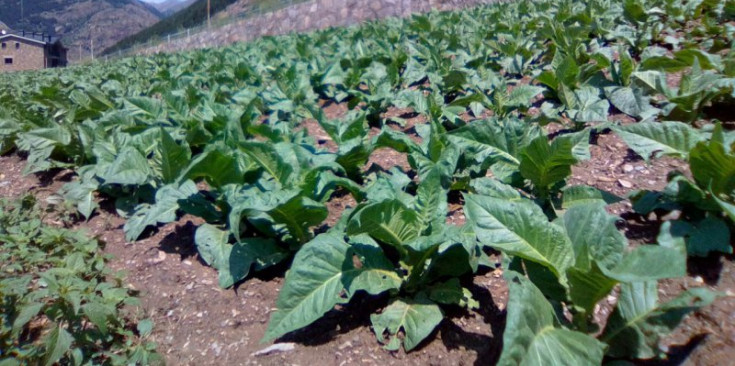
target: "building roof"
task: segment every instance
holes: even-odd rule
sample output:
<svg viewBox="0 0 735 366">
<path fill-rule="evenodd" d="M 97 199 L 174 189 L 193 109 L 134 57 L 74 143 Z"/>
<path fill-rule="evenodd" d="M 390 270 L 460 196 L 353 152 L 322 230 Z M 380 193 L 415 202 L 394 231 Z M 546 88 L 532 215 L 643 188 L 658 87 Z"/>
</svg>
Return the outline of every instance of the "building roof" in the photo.
<svg viewBox="0 0 735 366">
<path fill-rule="evenodd" d="M 14 37 L 41 44 L 43 45 L 48 44 L 53 44 L 59 41 L 59 37 L 55 37 L 48 35 L 44 33 L 33 32 L 19 31 L 14 31 L 4 30 L 0 32 L 0 40 L 6 38 Z"/>
</svg>

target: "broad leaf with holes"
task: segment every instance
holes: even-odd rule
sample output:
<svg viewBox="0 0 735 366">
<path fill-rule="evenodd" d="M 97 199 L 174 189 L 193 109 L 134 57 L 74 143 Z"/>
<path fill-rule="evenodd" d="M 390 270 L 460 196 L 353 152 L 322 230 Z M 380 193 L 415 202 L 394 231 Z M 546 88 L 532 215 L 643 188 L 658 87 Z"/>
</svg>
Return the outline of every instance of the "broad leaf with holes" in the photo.
<svg viewBox="0 0 735 366">
<path fill-rule="evenodd" d="M 439 305 L 422 296 L 415 299 L 395 299 L 382 313 L 372 315 L 371 320 L 374 332 L 379 341 L 386 344 L 386 349 L 394 351 L 399 350 L 402 340 L 398 337 L 398 333 L 402 330 L 404 335 L 402 342 L 406 350 L 409 351 L 419 345 L 422 340 L 432 333 L 434 329 L 443 319 L 443 315 Z M 389 334 L 389 340 L 385 340 L 385 333 Z"/>
<path fill-rule="evenodd" d="M 362 290 L 375 294 L 392 289 L 397 289 L 400 284 L 400 276 L 388 266 L 390 262 L 383 258 L 381 251 L 369 251 L 363 250 L 359 254 L 372 256 L 359 261 L 352 260 L 357 251 L 338 234 L 323 234 L 303 246 L 294 259 L 292 266 L 286 277 L 284 286 L 280 292 L 276 306 L 278 310 L 272 314 L 266 333 L 263 340 L 267 341 L 275 339 L 287 333 L 308 325 L 320 318 L 337 304 L 348 302 L 355 291 Z"/>
<path fill-rule="evenodd" d="M 621 290 L 617 305 L 600 339 L 609 344 L 608 355 L 614 357 L 629 357 L 643 359 L 654 357 L 660 352 L 657 347 L 659 340 L 673 330 L 688 313 L 711 303 L 718 295 L 705 288 L 696 288 L 688 290 L 667 303 L 659 304 L 658 299 L 657 286 L 655 282 L 636 282 L 621 285 Z"/>
</svg>

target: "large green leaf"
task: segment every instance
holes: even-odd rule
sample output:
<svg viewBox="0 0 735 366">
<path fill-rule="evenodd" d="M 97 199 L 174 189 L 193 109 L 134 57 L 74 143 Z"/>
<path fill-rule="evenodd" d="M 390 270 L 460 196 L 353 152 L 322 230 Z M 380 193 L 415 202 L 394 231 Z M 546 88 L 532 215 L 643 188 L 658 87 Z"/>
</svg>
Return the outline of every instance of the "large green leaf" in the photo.
<svg viewBox="0 0 735 366">
<path fill-rule="evenodd" d="M 163 104 L 160 100 L 148 97 L 130 97 L 125 100 L 125 106 L 130 115 L 146 117 L 147 120 L 154 120 L 160 117 L 163 112 Z"/>
<path fill-rule="evenodd" d="M 708 143 L 704 142 L 698 143 L 691 152 L 689 161 L 692 174 L 695 180 L 700 187 L 711 190 L 716 195 L 731 196 L 735 196 L 735 154 L 729 153 L 721 142 L 713 140 Z"/>
<path fill-rule="evenodd" d="M 687 253 L 692 256 L 697 256 L 706 257 L 712 252 L 732 253 L 733 249 L 730 243 L 730 230 L 724 221 L 715 217 L 708 217 L 698 221 L 692 222 L 688 222 L 681 220 L 665 222 L 661 227 L 659 235 L 657 239 L 659 243 L 664 243 L 682 241 L 686 242 Z"/>
<path fill-rule="evenodd" d="M 124 147 L 120 153 L 104 174 L 103 178 L 107 184 L 142 185 L 148 182 L 151 172 L 147 159 L 136 149 L 132 147 Z"/>
<path fill-rule="evenodd" d="M 371 315 L 371 321 L 374 332 L 381 343 L 386 343 L 386 349 L 395 351 L 400 348 L 401 340 L 397 335 L 401 329 L 404 333 L 403 344 L 407 352 L 410 351 L 420 344 L 425 338 L 429 336 L 436 327 L 443 319 L 443 315 L 439 306 L 428 299 L 424 296 L 420 296 L 414 299 L 395 299 L 382 313 L 375 315 Z M 385 337 L 386 332 L 390 335 L 390 340 L 386 342 Z"/>
<path fill-rule="evenodd" d="M 735 222 L 735 204 L 726 201 L 718 197 L 711 192 L 709 193 L 713 194 L 715 200 L 720 207 L 730 219 L 734 222 Z"/>
<path fill-rule="evenodd" d="M 476 193 L 480 195 L 489 196 L 500 198 L 504 198 L 512 200 L 521 198 L 519 190 L 509 185 L 503 183 L 496 179 L 488 177 L 483 177 L 481 178 L 473 179 L 470 184 L 473 193 Z"/>
<path fill-rule="evenodd" d="M 689 155 L 689 151 L 699 142 L 705 139 L 700 132 L 689 125 L 679 122 L 643 122 L 634 124 L 613 127 L 613 129 L 623 140 L 628 146 L 645 160 L 648 161 L 655 152 L 657 156 L 666 155 L 675 156 L 685 158 Z"/>
<path fill-rule="evenodd" d="M 512 275 L 509 284 L 509 290 L 508 311 L 505 331 L 503 337 L 503 349 L 498 365 L 502 366 L 509 365 L 539 366 L 554 365 L 601 365 L 604 354 L 604 344 L 585 334 L 558 327 L 554 310 L 539 289 L 529 280 L 518 275 Z"/>
<path fill-rule="evenodd" d="M 535 138 L 528 147 L 521 153 L 520 172 L 527 179 L 531 180 L 534 186 L 544 198 L 548 193 L 548 191 L 551 186 L 563 180 L 571 174 L 571 168 L 577 161 L 573 153 L 574 143 L 571 139 L 556 139 L 549 145 L 546 136 Z"/>
<path fill-rule="evenodd" d="M 160 133 L 161 137 L 161 141 L 154 157 L 157 163 L 157 167 L 160 171 L 161 177 L 164 183 L 170 183 L 174 182 L 188 165 L 191 158 L 191 153 L 187 147 L 178 144 L 165 129 L 161 128 Z"/>
<path fill-rule="evenodd" d="M 625 238 L 617 229 L 615 225 L 616 218 L 611 216 L 605 211 L 603 203 L 592 203 L 581 205 L 575 205 L 565 212 L 563 219 L 564 226 L 573 246 L 576 260 L 574 265 L 568 272 L 570 287 L 569 296 L 575 305 L 581 307 L 588 313 L 592 311 L 596 303 L 607 295 L 618 282 L 607 276 L 600 271 L 600 267 L 611 268 L 617 265 L 621 260 L 627 243 Z"/>
<path fill-rule="evenodd" d="M 373 290 L 369 292 L 375 293 L 376 287 L 366 282 L 366 278 L 380 279 L 381 283 L 377 288 L 397 288 L 400 284 L 400 277 L 389 267 L 384 267 L 388 262 L 382 259 L 364 260 L 357 266 L 353 260 L 353 249 L 338 234 L 322 234 L 303 246 L 295 256 L 292 266 L 287 275 L 276 304 L 278 310 L 272 315 L 263 341 L 270 341 L 294 330 L 307 326 L 321 317 L 339 303 L 346 303 L 357 289 L 369 288 Z M 378 272 L 377 276 L 362 277 L 357 283 L 360 288 L 352 288 L 352 282 L 362 275 L 373 271 Z M 372 251 L 373 255 L 383 255 L 378 251 Z M 344 291 L 350 288 L 354 291 Z M 367 252 L 362 250 L 363 255 Z"/>
<path fill-rule="evenodd" d="M 590 269 L 582 270 L 575 267 L 569 269 L 567 273 L 569 280 L 569 297 L 574 307 L 581 308 L 587 314 L 592 314 L 597 303 L 604 298 L 608 296 L 613 289 L 618 283 L 618 281 L 609 277 L 600 270 L 595 262 Z"/>
<path fill-rule="evenodd" d="M 472 297 L 472 293 L 467 289 L 463 288 L 458 278 L 455 277 L 431 287 L 428 295 L 431 300 L 441 304 L 452 304 L 457 305 L 471 309 L 479 309 L 480 304 Z"/>
<path fill-rule="evenodd" d="M 153 204 L 142 204 L 138 206 L 132 216 L 128 218 L 124 226 L 126 240 L 131 241 L 135 241 L 142 234 L 146 227 L 175 221 L 182 202 L 187 200 L 198 194 L 198 189 L 192 181 L 186 181 L 181 184 L 171 184 L 161 187 L 156 193 L 156 202 Z"/>
<path fill-rule="evenodd" d="M 564 283 L 566 270 L 574 264 L 574 250 L 572 244 L 562 228 L 549 222 L 540 208 L 531 201 L 523 199 L 512 200 L 475 195 L 465 195 L 465 213 L 470 223 L 474 226 L 477 237 L 482 244 L 525 259 L 536 262 L 548 268 Z"/>
<path fill-rule="evenodd" d="M 346 231 L 348 235 L 354 235 L 364 233 L 369 235 L 375 239 L 395 247 L 400 251 L 404 251 L 403 244 L 419 236 L 422 225 L 419 217 L 415 211 L 408 208 L 398 200 L 389 200 L 381 202 L 369 204 L 363 207 L 354 213 L 347 226 Z"/>
<path fill-rule="evenodd" d="M 676 298 L 664 304 L 658 304 L 658 298 L 656 282 L 635 282 L 621 285 L 621 289 L 617 305 L 608 322 L 601 339 L 609 345 L 607 355 L 614 357 L 622 357 L 638 359 L 646 359 L 654 357 L 659 354 L 658 343 L 661 338 L 673 330 L 688 313 L 711 303 L 716 298 L 717 294 L 705 288 L 693 288 L 681 294 Z"/>
<path fill-rule="evenodd" d="M 627 245 L 627 239 L 620 233 L 615 225 L 617 218 L 610 215 L 605 211 L 604 204 L 600 203 L 591 203 L 582 205 L 575 205 L 564 213 L 563 222 L 566 232 L 570 239 L 575 252 L 575 268 L 585 271 L 592 269 L 592 263 L 596 262 L 601 268 L 614 268 L 622 259 L 623 253 Z"/>
<path fill-rule="evenodd" d="M 531 105 L 531 100 L 545 90 L 543 87 L 521 84 L 523 85 L 516 85 L 510 92 L 507 96 L 507 100 L 505 100 L 504 104 L 509 107 L 527 107 Z"/>
<path fill-rule="evenodd" d="M 584 205 L 597 202 L 598 203 L 611 204 L 619 202 L 623 200 L 622 198 L 610 193 L 593 187 L 580 185 L 578 186 L 568 186 L 562 189 L 563 196 L 562 203 L 562 208 L 567 209 L 575 205 Z"/>
<path fill-rule="evenodd" d="M 607 122 L 607 116 L 610 105 L 607 100 L 600 98 L 598 89 L 590 86 L 585 86 L 573 92 L 573 102 L 569 103 L 568 108 L 568 112 L 571 118 L 577 123 L 596 122 Z"/>
<path fill-rule="evenodd" d="M 447 193 L 442 184 L 441 175 L 437 169 L 433 169 L 421 183 L 417 190 L 416 200 L 414 209 L 418 213 L 419 219 L 424 228 L 436 228 L 444 224 L 446 216 L 447 206 Z"/>
<path fill-rule="evenodd" d="M 638 282 L 680 277 L 686 275 L 686 249 L 683 244 L 674 242 L 661 242 L 660 245 L 640 245 L 630 252 L 625 254 L 619 264 L 612 269 L 600 268 L 604 273 L 610 277 L 622 282 Z"/>
<path fill-rule="evenodd" d="M 94 194 L 99 187 L 97 180 L 93 179 L 85 180 L 75 181 L 65 184 L 59 192 L 67 202 L 76 203 L 77 210 L 86 218 L 89 219 L 94 211 L 98 206 Z"/>
<path fill-rule="evenodd" d="M 327 218 L 328 214 L 326 207 L 322 204 L 302 196 L 297 196 L 283 204 L 269 211 L 268 214 L 279 224 L 285 225 L 286 231 L 281 237 L 283 241 L 295 241 L 302 244 L 310 240 L 312 236 L 310 228 L 323 222 Z"/>
<path fill-rule="evenodd" d="M 14 121 L 7 119 L 5 119 L 0 116 L 0 155 L 4 155 L 13 149 L 15 145 L 16 134 L 22 131 L 20 124 Z"/>
<path fill-rule="evenodd" d="M 218 188 L 231 183 L 242 184 L 244 180 L 244 169 L 238 164 L 238 160 L 234 153 L 230 152 L 223 152 L 219 150 L 206 151 L 196 156 L 180 174 L 180 180 L 205 178 L 208 183 L 214 188 Z"/>
<path fill-rule="evenodd" d="M 614 86 L 605 88 L 605 94 L 612 105 L 622 112 L 633 117 L 642 117 L 644 118 L 656 113 L 658 110 L 651 106 L 650 103 L 649 98 L 642 94 L 642 89 L 638 88 Z"/>
<path fill-rule="evenodd" d="M 210 224 L 204 224 L 197 229 L 195 236 L 195 243 L 199 253 L 203 260 L 218 271 L 219 277 L 219 287 L 227 288 L 244 279 L 248 276 L 254 264 L 257 270 L 263 269 L 280 262 L 289 256 L 289 252 L 281 248 L 273 241 L 269 239 L 253 238 L 247 238 L 233 245 L 228 243 L 229 239 L 229 232 L 220 230 Z"/>
<path fill-rule="evenodd" d="M 297 167 L 284 160 L 275 145 L 271 143 L 267 143 L 251 141 L 241 143 L 240 147 L 241 151 L 245 153 L 267 172 L 271 176 L 283 185 L 288 186 L 292 175 Z"/>
<path fill-rule="evenodd" d="M 45 354 L 43 360 L 43 364 L 47 366 L 51 366 L 61 359 L 69 350 L 74 340 L 70 333 L 60 325 L 58 325 L 46 336 L 45 343 Z"/>
<path fill-rule="evenodd" d="M 520 164 L 519 157 L 521 150 L 533 140 L 544 135 L 539 127 L 534 125 L 530 126 L 525 122 L 512 118 L 506 119 L 488 119 L 475 121 L 465 126 L 452 131 L 446 135 L 449 141 L 474 155 L 477 162 L 481 163 L 490 158 L 498 159 L 516 165 Z"/>
</svg>

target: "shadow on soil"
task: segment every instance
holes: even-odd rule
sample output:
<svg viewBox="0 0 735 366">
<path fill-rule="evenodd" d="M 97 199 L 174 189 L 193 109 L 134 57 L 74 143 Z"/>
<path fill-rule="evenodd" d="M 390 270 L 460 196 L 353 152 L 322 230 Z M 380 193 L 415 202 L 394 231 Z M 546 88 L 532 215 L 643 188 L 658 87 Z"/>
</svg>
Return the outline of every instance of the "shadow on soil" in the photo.
<svg viewBox="0 0 735 366">
<path fill-rule="evenodd" d="M 671 347 L 666 355 L 666 359 L 639 360 L 634 365 L 641 366 L 676 366 L 685 364 L 692 352 L 702 343 L 706 340 L 708 334 L 700 334 L 691 338 L 687 344 Z"/>
<path fill-rule="evenodd" d="M 194 237 L 197 226 L 189 220 L 183 225 L 177 225 L 174 231 L 165 236 L 159 243 L 159 249 L 168 254 L 172 254 L 179 255 L 180 260 L 191 258 L 197 254 L 197 250 L 194 244 Z M 205 265 L 200 258 L 197 259 Z"/>
<path fill-rule="evenodd" d="M 494 364 L 498 359 L 502 346 L 502 335 L 505 325 L 505 312 L 499 309 L 494 302 L 491 294 L 487 289 L 472 285 L 471 290 L 473 295 L 481 304 L 480 309 L 476 314 L 472 314 L 459 307 L 445 307 L 445 318 L 439 326 L 416 348 L 411 352 L 419 352 L 439 337 L 446 348 L 450 350 L 471 350 L 477 354 L 476 365 Z M 370 328 L 370 315 L 378 312 L 387 306 L 390 299 L 389 295 L 372 296 L 362 293 L 357 293 L 349 304 L 338 306 L 323 317 L 306 328 L 290 333 L 278 340 L 282 342 L 293 342 L 310 346 L 322 345 L 334 341 L 336 337 L 362 327 Z M 471 332 L 459 326 L 455 320 L 480 315 L 485 325 L 491 327 L 493 336 Z M 361 342 L 378 342 L 375 338 L 356 337 L 349 341 L 354 346 Z"/>
<path fill-rule="evenodd" d="M 711 286 L 717 285 L 720 279 L 724 261 L 735 261 L 735 256 L 731 254 L 716 253 L 712 253 L 706 257 L 688 257 L 687 262 L 687 273 L 691 276 L 699 276 L 703 279 L 705 283 Z M 634 213 L 628 212 L 620 216 L 625 221 L 622 225 L 627 228 L 625 235 L 629 240 L 638 244 L 643 244 L 656 243 L 660 228 L 663 223 L 661 220 L 649 220 L 644 216 Z M 731 240 L 731 245 L 735 246 L 735 236 Z"/>
</svg>

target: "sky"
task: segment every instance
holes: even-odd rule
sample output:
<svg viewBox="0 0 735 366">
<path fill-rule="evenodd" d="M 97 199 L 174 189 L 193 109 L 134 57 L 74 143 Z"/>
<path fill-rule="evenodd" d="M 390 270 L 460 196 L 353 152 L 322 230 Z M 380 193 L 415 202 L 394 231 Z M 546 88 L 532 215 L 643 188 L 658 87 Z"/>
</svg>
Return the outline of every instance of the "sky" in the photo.
<svg viewBox="0 0 735 366">
<path fill-rule="evenodd" d="M 161 3 L 166 1 L 168 0 L 140 0 L 147 3 L 154 3 L 156 4 Z M 183 0 L 175 0 L 179 2 L 185 1 Z"/>
</svg>

